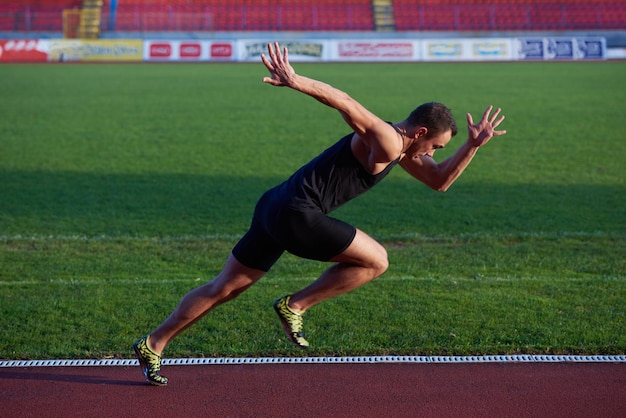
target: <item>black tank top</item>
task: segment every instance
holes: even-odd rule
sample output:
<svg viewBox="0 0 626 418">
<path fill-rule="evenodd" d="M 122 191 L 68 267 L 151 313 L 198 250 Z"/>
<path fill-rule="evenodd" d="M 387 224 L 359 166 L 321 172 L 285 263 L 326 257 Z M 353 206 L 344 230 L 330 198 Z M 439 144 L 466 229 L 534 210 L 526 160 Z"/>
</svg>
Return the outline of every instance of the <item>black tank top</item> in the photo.
<svg viewBox="0 0 626 418">
<path fill-rule="evenodd" d="M 335 144 L 295 172 L 290 178 L 267 193 L 271 201 L 288 205 L 292 209 L 301 211 L 312 210 L 320 210 L 324 213 L 328 213 L 370 189 L 381 181 L 399 161 L 399 157 L 393 161 L 380 173 L 373 175 L 366 171 L 353 154 L 351 148 L 351 139 L 355 133 L 351 133 L 342 138 Z"/>
</svg>

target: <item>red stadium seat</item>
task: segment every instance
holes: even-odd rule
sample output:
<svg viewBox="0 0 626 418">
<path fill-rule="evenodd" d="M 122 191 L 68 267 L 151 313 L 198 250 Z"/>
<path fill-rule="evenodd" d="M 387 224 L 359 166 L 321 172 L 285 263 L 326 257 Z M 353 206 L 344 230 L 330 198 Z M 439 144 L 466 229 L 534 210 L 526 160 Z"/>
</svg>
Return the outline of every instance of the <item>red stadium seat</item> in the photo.
<svg viewBox="0 0 626 418">
<path fill-rule="evenodd" d="M 501 30 L 528 30 L 531 26 L 529 14 L 529 5 L 515 4 L 513 5 L 499 6 L 495 15 L 495 27 Z"/>
</svg>

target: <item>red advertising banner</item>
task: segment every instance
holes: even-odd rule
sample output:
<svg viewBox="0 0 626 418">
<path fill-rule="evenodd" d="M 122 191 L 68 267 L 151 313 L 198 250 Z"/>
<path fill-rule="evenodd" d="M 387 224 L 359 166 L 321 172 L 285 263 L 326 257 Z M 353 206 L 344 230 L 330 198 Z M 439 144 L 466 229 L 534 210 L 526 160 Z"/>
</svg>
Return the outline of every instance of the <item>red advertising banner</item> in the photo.
<svg viewBox="0 0 626 418">
<path fill-rule="evenodd" d="M 180 58 L 197 59 L 201 58 L 202 50 L 202 45 L 198 42 L 188 42 L 179 44 L 179 54 Z"/>
<path fill-rule="evenodd" d="M 48 40 L 29 39 L 27 40 L 0 40 L 0 62 L 44 62 L 48 61 L 49 45 Z"/>
<path fill-rule="evenodd" d="M 168 43 L 153 43 L 149 45 L 148 54 L 148 59 L 159 58 L 163 59 L 166 58 L 170 58 L 172 54 L 172 46 Z"/>
<path fill-rule="evenodd" d="M 223 43 L 212 43 L 210 50 L 210 57 L 214 59 L 218 59 L 233 58 L 233 44 L 225 42 Z"/>
</svg>

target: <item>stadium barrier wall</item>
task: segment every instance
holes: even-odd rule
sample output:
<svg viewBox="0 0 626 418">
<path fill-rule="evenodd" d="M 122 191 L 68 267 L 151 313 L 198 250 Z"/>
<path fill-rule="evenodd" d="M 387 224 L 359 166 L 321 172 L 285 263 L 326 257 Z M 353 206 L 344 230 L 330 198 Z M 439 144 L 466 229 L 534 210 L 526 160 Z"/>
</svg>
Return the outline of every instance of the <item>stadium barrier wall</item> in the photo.
<svg viewBox="0 0 626 418">
<path fill-rule="evenodd" d="M 605 37 L 520 37 L 516 38 L 464 38 L 408 40 L 404 39 L 347 39 L 335 40 L 305 39 L 281 41 L 281 45 L 288 47 L 291 61 L 330 62 L 391 62 L 484 61 L 557 61 L 580 60 L 606 60 L 608 56 Z M 0 62 L 205 62 L 218 61 L 245 62 L 258 61 L 261 53 L 265 52 L 269 39 L 221 40 L 173 40 L 161 39 L 149 40 L 125 39 L 87 40 L 63 39 L 0 40 Z"/>
</svg>

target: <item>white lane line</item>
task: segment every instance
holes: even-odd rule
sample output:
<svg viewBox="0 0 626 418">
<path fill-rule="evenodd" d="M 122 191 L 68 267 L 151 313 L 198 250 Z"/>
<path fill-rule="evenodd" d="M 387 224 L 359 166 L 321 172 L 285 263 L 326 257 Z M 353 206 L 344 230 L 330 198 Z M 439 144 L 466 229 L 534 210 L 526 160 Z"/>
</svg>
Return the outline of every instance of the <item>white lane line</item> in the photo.
<svg viewBox="0 0 626 418">
<path fill-rule="evenodd" d="M 471 363 L 626 363 L 626 355 L 541 355 L 524 354 L 520 355 L 494 355 L 472 356 L 367 356 L 345 357 L 270 357 L 248 358 L 181 358 L 163 359 L 162 365 L 174 365 L 178 366 L 193 365 L 263 364 L 332 364 L 347 363 L 351 364 L 392 363 L 431 363 L 448 364 Z M 135 359 L 108 359 L 100 360 L 80 359 L 68 360 L 0 360 L 0 368 L 17 367 L 74 367 L 97 366 L 136 366 L 139 362 Z"/>
</svg>

